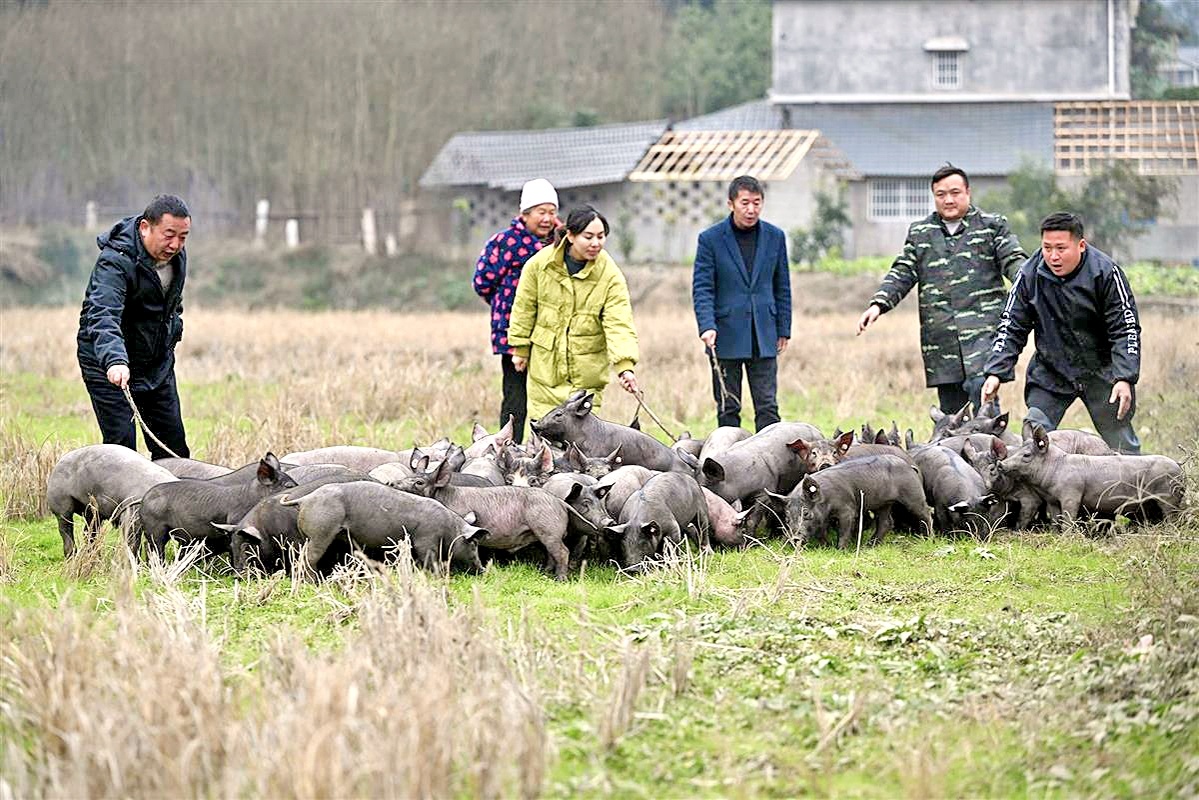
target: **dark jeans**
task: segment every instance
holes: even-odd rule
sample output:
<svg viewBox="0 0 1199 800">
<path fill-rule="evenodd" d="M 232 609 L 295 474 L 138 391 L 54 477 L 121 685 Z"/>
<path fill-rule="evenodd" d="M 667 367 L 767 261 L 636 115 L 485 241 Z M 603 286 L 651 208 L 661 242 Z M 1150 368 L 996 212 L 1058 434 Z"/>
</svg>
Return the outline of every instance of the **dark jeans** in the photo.
<svg viewBox="0 0 1199 800">
<path fill-rule="evenodd" d="M 174 374 L 157 389 L 141 391 L 132 389 L 131 393 L 144 422 L 157 437 L 180 457 L 191 457 L 186 441 Z M 85 375 L 84 381 L 105 443 L 121 445 L 136 450 L 136 432 L 132 411 L 121 389 L 102 378 Z M 170 455 L 149 438 L 145 437 L 152 459 L 164 458 Z"/>
<path fill-rule="evenodd" d="M 1087 384 L 1082 391 L 1069 394 L 1059 394 L 1031 384 L 1025 384 L 1025 400 L 1028 407 L 1027 420 L 1040 424 L 1047 430 L 1055 430 L 1069 406 L 1077 399 L 1081 398 L 1098 433 L 1112 449 L 1124 454 L 1140 454 L 1141 446 L 1131 424 L 1136 408 L 1136 387 L 1132 386 L 1132 404 L 1123 421 L 1115 419 L 1119 403 L 1108 403 L 1112 387 L 1102 382 Z"/>
<path fill-rule="evenodd" d="M 526 380 L 527 372 L 517 372 L 513 366 L 511 354 L 503 354 L 501 358 L 502 366 L 502 388 L 503 392 L 500 413 L 500 426 L 506 424 L 510 415 L 514 418 L 513 438 L 516 443 L 522 443 L 524 430 L 527 414 L 527 393 Z"/>
<path fill-rule="evenodd" d="M 747 376 L 755 411 L 755 429 L 759 431 L 768 425 L 780 421 L 777 402 L 777 358 L 717 359 L 727 393 L 722 397 L 721 381 L 713 373 L 713 389 L 717 407 L 719 426 L 739 427 L 741 423 L 741 388 L 743 367 Z"/>
<path fill-rule="evenodd" d="M 961 383 L 937 384 L 938 404 L 941 411 L 948 414 L 957 414 L 968 402 L 972 403 L 976 414 L 981 405 L 980 399 L 982 384 L 986 381 L 984 377 L 969 378 Z"/>
</svg>

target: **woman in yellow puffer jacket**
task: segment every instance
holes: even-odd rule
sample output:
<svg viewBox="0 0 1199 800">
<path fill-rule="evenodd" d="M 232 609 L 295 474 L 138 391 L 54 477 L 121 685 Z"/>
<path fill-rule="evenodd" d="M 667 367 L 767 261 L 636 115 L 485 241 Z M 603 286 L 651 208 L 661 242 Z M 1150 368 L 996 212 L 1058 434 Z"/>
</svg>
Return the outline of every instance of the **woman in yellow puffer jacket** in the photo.
<svg viewBox="0 0 1199 800">
<path fill-rule="evenodd" d="M 540 250 L 523 268 L 508 328 L 508 343 L 513 349 L 513 366 L 519 371 L 528 369 L 528 413 L 530 420 L 539 419 L 568 398 L 577 389 L 595 393 L 593 404 L 597 407 L 602 403 L 602 392 L 610 379 L 609 367 L 614 368 L 624 389 L 632 393 L 638 389 L 633 369 L 638 359 L 638 340 L 633 325 L 631 306 L 626 280 L 603 246 L 610 227 L 605 218 L 589 205 L 571 211 L 557 245 Z"/>
</svg>

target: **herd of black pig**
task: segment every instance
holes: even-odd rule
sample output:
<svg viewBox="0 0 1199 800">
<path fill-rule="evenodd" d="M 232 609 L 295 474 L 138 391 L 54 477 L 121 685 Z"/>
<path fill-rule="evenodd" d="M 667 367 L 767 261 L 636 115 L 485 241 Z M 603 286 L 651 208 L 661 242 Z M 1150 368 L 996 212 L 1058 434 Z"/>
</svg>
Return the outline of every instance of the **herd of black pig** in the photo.
<svg viewBox="0 0 1199 800">
<path fill-rule="evenodd" d="M 236 571 L 289 569 L 297 552 L 313 574 L 325 574 L 356 549 L 378 559 L 403 541 L 423 566 L 478 573 L 484 561 L 532 554 L 559 581 L 584 560 L 639 572 L 673 550 L 742 547 L 779 531 L 799 545 L 827 539 L 835 529 L 839 547 L 849 547 L 871 529 L 874 542 L 895 528 L 926 534 L 936 531 L 986 536 L 1001 525 L 1021 529 L 1040 521 L 1065 524 L 1080 516 L 1126 517 L 1135 522 L 1156 522 L 1179 511 L 1185 486 L 1179 464 L 1164 456 L 1114 454 L 1098 436 L 1077 430 L 1047 431 L 1027 423 L 1020 438 L 1007 430 L 1008 416 L 993 405 L 948 416 L 934 408 L 931 441 L 918 445 L 909 429 L 902 447 L 898 431 L 835 432 L 830 439 L 809 423 L 777 422 L 752 435 L 740 428 L 719 428 L 703 440 L 685 435 L 671 448 L 632 426 L 605 421 L 593 413 L 591 394 L 580 392 L 533 424 L 533 436 L 524 446 L 513 443 L 511 423 L 491 435 L 476 424 L 471 445 L 464 448 L 445 440 L 404 452 L 344 445 L 265 458 L 237 470 L 188 459 L 151 460 L 117 445 L 90 445 L 64 454 L 48 476 L 47 505 L 57 519 L 67 558 L 75 554 L 74 517 L 79 514 L 93 537 L 104 519 L 121 522 L 132 551 L 163 554 L 169 538 L 184 544 L 201 541 L 212 555 L 227 554 Z"/>
</svg>

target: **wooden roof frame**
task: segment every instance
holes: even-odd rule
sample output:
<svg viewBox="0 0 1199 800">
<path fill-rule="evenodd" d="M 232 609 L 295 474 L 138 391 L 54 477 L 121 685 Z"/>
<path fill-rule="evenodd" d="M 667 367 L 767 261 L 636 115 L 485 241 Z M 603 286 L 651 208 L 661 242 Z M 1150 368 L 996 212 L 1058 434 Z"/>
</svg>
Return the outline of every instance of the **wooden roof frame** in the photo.
<svg viewBox="0 0 1199 800">
<path fill-rule="evenodd" d="M 763 181 L 787 180 L 820 138 L 819 130 L 783 130 L 720 130 L 666 131 L 656 144 L 652 145 L 628 177 L 629 181 L 725 181 L 748 173 Z"/>
<path fill-rule="evenodd" d="M 1199 175 L 1199 101 L 1100 101 L 1056 103 L 1054 111 L 1054 165 L 1056 173 L 1062 175 L 1085 175 L 1112 162 L 1131 163 L 1141 175 Z"/>
</svg>

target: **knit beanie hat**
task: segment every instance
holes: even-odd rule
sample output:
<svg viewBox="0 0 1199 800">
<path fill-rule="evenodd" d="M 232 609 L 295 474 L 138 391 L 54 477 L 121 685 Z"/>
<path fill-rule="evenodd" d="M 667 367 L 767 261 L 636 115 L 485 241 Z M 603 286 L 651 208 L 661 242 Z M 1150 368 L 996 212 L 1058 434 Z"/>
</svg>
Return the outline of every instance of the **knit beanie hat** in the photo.
<svg viewBox="0 0 1199 800">
<path fill-rule="evenodd" d="M 547 203 L 558 206 L 558 196 L 556 191 L 549 181 L 543 178 L 538 178 L 526 182 L 522 189 L 519 208 L 523 212 L 536 206 Z"/>
</svg>

